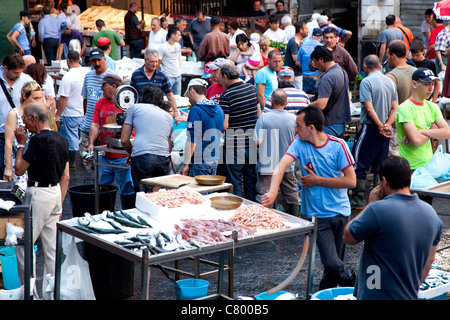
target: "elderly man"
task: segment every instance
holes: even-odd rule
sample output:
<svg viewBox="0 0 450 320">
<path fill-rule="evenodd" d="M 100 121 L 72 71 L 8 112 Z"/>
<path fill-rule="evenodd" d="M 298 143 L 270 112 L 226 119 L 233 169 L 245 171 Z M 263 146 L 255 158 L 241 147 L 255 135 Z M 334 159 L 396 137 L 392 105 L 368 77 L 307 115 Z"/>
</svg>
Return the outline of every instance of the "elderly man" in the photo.
<svg viewBox="0 0 450 320">
<path fill-rule="evenodd" d="M 163 72 L 158 69 L 159 59 L 158 51 L 152 50 L 146 50 L 144 60 L 144 65 L 133 72 L 131 79 L 130 85 L 136 88 L 139 93 L 139 100 L 141 103 L 143 92 L 143 88 L 148 85 L 152 85 L 156 86 L 162 90 L 165 94 L 168 100 L 172 105 L 174 109 L 174 115 L 178 115 L 178 111 L 176 101 L 173 93 L 171 84 L 167 76 Z"/>
<path fill-rule="evenodd" d="M 99 99 L 103 97 L 103 93 L 100 83 L 104 76 L 110 74 L 114 74 L 114 72 L 106 67 L 106 59 L 103 51 L 97 48 L 91 51 L 90 56 L 90 61 L 94 70 L 89 71 L 85 76 L 81 93 L 83 98 L 84 116 L 79 127 L 79 152 L 81 156 L 82 163 L 85 168 L 90 169 L 94 167 L 91 159 L 87 159 L 83 156 L 87 151 L 89 144 L 89 133 L 96 103 Z"/>
<path fill-rule="evenodd" d="M 227 58 L 230 54 L 230 40 L 227 34 L 221 31 L 221 23 L 219 17 L 212 17 L 210 23 L 211 27 L 211 31 L 205 35 L 197 49 L 198 53 L 198 58 L 207 62 L 215 60 L 217 58 Z"/>
<path fill-rule="evenodd" d="M 166 42 L 167 35 L 167 31 L 161 27 L 161 22 L 159 18 L 155 17 L 151 19 L 151 31 L 149 35 L 147 50 L 154 50 L 158 51 L 161 46 Z M 145 50 L 144 50 L 140 53 L 145 54 Z"/>
<path fill-rule="evenodd" d="M 244 194 L 247 199 L 255 202 L 256 196 L 256 160 L 257 156 L 256 151 L 256 145 L 252 138 L 253 130 L 257 120 L 258 113 L 258 100 L 256 91 L 253 85 L 242 82 L 239 78 L 239 71 L 237 67 L 233 65 L 225 65 L 220 68 L 219 82 L 226 89 L 220 98 L 219 104 L 224 111 L 225 115 L 224 125 L 225 135 L 225 145 L 223 157 L 226 173 L 227 181 L 233 184 L 233 190 L 234 194 L 242 197 Z"/>
<path fill-rule="evenodd" d="M 212 76 L 215 82 L 215 83 L 208 87 L 206 95 L 206 98 L 214 101 L 218 104 L 220 99 L 221 94 L 227 89 L 223 87 L 218 80 L 220 77 L 220 70 L 223 66 L 232 64 L 231 60 L 228 60 L 223 58 L 219 58 L 209 64 L 209 69 L 211 70 Z"/>
<path fill-rule="evenodd" d="M 186 30 L 187 26 L 187 22 L 185 19 L 181 18 L 176 18 L 175 21 L 175 27 L 177 27 L 181 34 L 182 35 L 184 34 L 182 33 Z M 179 43 L 181 47 L 181 51 L 182 55 L 191 56 L 193 52 L 193 50 L 189 47 L 185 47 L 183 37 L 181 37 L 179 41 Z"/>
<path fill-rule="evenodd" d="M 259 147 L 259 154 L 257 166 L 258 177 L 257 188 L 257 195 L 256 200 L 261 203 L 261 197 L 269 191 L 272 175 L 276 166 L 285 153 L 295 136 L 295 127 L 296 115 L 286 111 L 285 107 L 288 103 L 288 97 L 283 89 L 277 89 L 272 94 L 272 108 L 271 112 L 262 114 L 258 119 L 255 127 L 254 138 Z M 298 216 L 298 208 L 299 200 L 297 190 L 297 180 L 294 173 L 294 163 L 285 172 L 280 186 L 282 198 L 282 203 L 285 211 L 295 216 Z"/>
<path fill-rule="evenodd" d="M 268 65 L 259 70 L 256 74 L 255 80 L 258 96 L 259 101 L 262 108 L 266 105 L 266 101 L 271 93 L 278 88 L 278 84 L 277 75 L 278 70 L 281 66 L 281 53 L 275 50 L 271 50 L 268 55 Z"/>
<path fill-rule="evenodd" d="M 34 102 L 24 110 L 23 120 L 26 126 L 15 129 L 15 136 L 18 142 L 18 148 L 15 161 L 15 174 L 19 176 L 28 173 L 28 186 L 27 193 L 32 194 L 31 204 L 33 211 L 32 227 L 33 231 L 33 245 L 40 236 L 45 259 L 43 276 L 49 274 L 53 276 L 55 271 L 56 237 L 56 223 L 60 220 L 62 212 L 62 206 L 69 183 L 68 144 L 66 139 L 58 133 L 50 129 L 48 122 L 48 114 L 45 104 Z M 19 279 L 23 284 L 24 253 L 23 246 L 17 246 L 16 250 L 19 274 Z M 24 153 L 24 146 L 28 138 L 27 130 L 33 134 L 28 143 L 27 151 Z"/>
<path fill-rule="evenodd" d="M 347 188 L 355 187 L 356 181 L 353 166 L 354 162 L 346 143 L 342 140 L 324 133 L 323 128 L 325 119 L 321 110 L 315 107 L 309 107 L 300 111 L 296 118 L 295 130 L 297 135 L 278 164 L 273 173 L 269 191 L 262 197 L 261 204 L 267 207 L 272 206 L 278 194 L 278 190 L 285 171 L 291 166 L 296 159 L 300 161 L 302 173 L 301 213 L 311 218 L 315 216 L 318 221 L 317 244 L 324 269 L 324 273 L 319 286 L 320 290 L 338 286 L 353 286 L 356 274 L 344 263 L 345 246 L 342 237 L 346 223 L 348 222 L 351 211 L 347 192 Z"/>
<path fill-rule="evenodd" d="M 117 74 L 108 74 L 100 82 L 103 93 L 103 97 L 97 101 L 92 119 L 89 135 L 89 145 L 86 151 L 92 152 L 98 137 L 100 136 L 100 145 L 106 145 L 108 142 L 108 137 L 114 136 L 114 133 L 105 131 L 103 128 L 106 124 L 116 123 L 116 115 L 123 112 L 116 107 L 112 99 L 114 92 L 122 83 L 122 79 Z M 99 184 L 113 184 L 116 180 L 118 187 L 122 204 L 122 209 L 126 209 L 133 208 L 135 203 L 135 194 L 131 174 L 129 169 L 121 168 L 114 166 L 127 166 L 126 161 L 128 156 L 112 152 L 108 152 L 103 156 L 99 156 L 99 163 L 108 165 L 106 166 L 99 166 Z"/>
<path fill-rule="evenodd" d="M 304 108 L 309 106 L 310 101 L 307 95 L 304 91 L 296 89 L 294 85 L 295 78 L 294 75 L 294 71 L 289 67 L 282 67 L 278 73 L 279 88 L 285 92 L 287 96 L 287 104 L 284 108 L 284 110 L 295 115 L 296 115 L 298 111 Z M 269 97 L 265 106 L 264 111 L 267 112 L 273 109 L 272 106 L 273 92 Z"/>
</svg>

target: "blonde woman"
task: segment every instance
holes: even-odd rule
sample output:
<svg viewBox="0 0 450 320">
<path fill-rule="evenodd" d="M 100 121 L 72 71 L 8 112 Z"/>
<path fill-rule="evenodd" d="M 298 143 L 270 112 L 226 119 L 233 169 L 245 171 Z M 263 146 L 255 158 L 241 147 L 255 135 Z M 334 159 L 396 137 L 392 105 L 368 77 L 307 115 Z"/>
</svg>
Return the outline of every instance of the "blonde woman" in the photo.
<svg viewBox="0 0 450 320">
<path fill-rule="evenodd" d="M 268 55 L 270 51 L 275 50 L 279 51 L 278 50 L 272 47 L 270 47 L 270 38 L 266 35 L 262 35 L 260 38 L 259 42 L 260 50 L 262 56 L 262 60 L 265 67 L 266 66 L 268 65 Z"/>
<path fill-rule="evenodd" d="M 26 191 L 27 184 L 27 173 L 21 176 L 17 176 L 14 174 L 15 156 L 17 150 L 20 146 L 17 141 L 14 133 L 16 128 L 24 125 L 22 118 L 24 110 L 31 102 L 39 102 L 44 103 L 44 95 L 41 87 L 35 80 L 24 84 L 21 91 L 20 105 L 9 111 L 5 123 L 5 167 L 3 179 L 7 181 L 13 181 Z M 26 148 L 27 144 L 25 144 L 24 148 Z"/>
</svg>

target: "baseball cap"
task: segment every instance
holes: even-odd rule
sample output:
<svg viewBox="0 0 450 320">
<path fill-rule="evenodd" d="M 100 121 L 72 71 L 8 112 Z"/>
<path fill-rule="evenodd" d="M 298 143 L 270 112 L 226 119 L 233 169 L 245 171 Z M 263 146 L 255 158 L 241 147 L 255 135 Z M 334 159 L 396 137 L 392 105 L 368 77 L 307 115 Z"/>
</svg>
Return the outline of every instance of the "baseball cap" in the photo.
<svg viewBox="0 0 450 320">
<path fill-rule="evenodd" d="M 326 23 L 328 21 L 328 17 L 324 15 L 320 15 L 322 16 L 318 17 L 317 21 L 319 24 L 319 25 L 323 23 Z"/>
<path fill-rule="evenodd" d="M 216 70 L 223 67 L 224 66 L 229 64 L 228 60 L 224 58 L 218 58 L 211 63 L 209 67 L 212 70 Z"/>
<path fill-rule="evenodd" d="M 186 96 L 190 88 L 191 87 L 195 85 L 203 86 L 207 87 L 208 85 L 208 84 L 205 80 L 198 78 L 194 79 L 192 79 L 189 83 L 186 90 L 184 94 L 184 96 Z"/>
<path fill-rule="evenodd" d="M 281 67 L 278 73 L 278 77 L 281 78 L 290 78 L 295 76 L 293 69 L 290 67 Z"/>
<path fill-rule="evenodd" d="M 211 77 L 212 77 L 212 71 L 209 66 L 213 63 L 211 62 L 209 62 L 205 64 L 204 69 L 204 73 L 201 78 L 203 79 L 207 79 Z"/>
<path fill-rule="evenodd" d="M 250 43 L 253 44 L 258 43 L 260 39 L 260 35 L 257 33 L 252 33 L 250 36 Z"/>
<path fill-rule="evenodd" d="M 92 50 L 90 54 L 89 61 L 93 60 L 94 59 L 101 59 L 105 56 L 103 50 L 99 49 L 100 48 L 96 48 Z"/>
<path fill-rule="evenodd" d="M 439 80 L 439 78 L 433 75 L 435 74 L 429 69 L 425 68 L 420 68 L 414 72 L 412 76 L 412 80 L 418 81 L 417 80 L 424 82 L 428 82 L 436 80 Z"/>
<path fill-rule="evenodd" d="M 66 22 L 62 22 L 60 26 L 60 30 L 63 31 L 67 30 L 68 28 L 67 23 Z"/>
<path fill-rule="evenodd" d="M 108 74 L 104 76 L 103 79 L 98 82 L 100 84 L 108 83 L 111 84 L 116 84 L 114 85 L 119 86 L 123 84 L 121 77 L 115 74 Z"/>
<path fill-rule="evenodd" d="M 313 36 L 317 37 L 321 37 L 323 35 L 322 30 L 323 29 L 318 28 L 314 28 L 312 34 Z"/>
<path fill-rule="evenodd" d="M 110 39 L 106 37 L 100 37 L 97 41 L 97 45 L 100 47 L 102 47 L 111 43 Z"/>
</svg>

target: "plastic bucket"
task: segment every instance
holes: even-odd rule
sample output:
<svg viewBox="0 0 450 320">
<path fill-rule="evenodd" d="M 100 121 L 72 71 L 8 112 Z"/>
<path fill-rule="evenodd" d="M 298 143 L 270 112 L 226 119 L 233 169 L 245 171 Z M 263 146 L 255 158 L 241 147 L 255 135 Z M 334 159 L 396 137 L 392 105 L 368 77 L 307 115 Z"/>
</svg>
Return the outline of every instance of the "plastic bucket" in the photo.
<svg viewBox="0 0 450 320">
<path fill-rule="evenodd" d="M 95 184 L 87 184 L 85 185 L 76 185 L 68 188 L 68 192 L 70 195 L 72 207 L 72 213 L 73 217 L 80 217 L 84 216 L 84 213 L 87 212 L 93 214 L 95 209 Z M 99 185 L 99 211 L 100 213 L 105 210 L 114 211 L 116 199 L 117 187 L 113 185 Z"/>
<path fill-rule="evenodd" d="M 292 300 L 296 299 L 296 298 L 295 294 L 285 291 L 279 291 L 269 295 L 268 292 L 264 292 L 257 295 L 255 297 L 256 300 L 277 300 L 277 298 L 283 295 L 284 295 L 285 299 L 280 298 L 280 300 Z"/>
<path fill-rule="evenodd" d="M 342 295 L 346 295 L 353 294 L 354 292 L 354 287 L 337 287 L 335 288 L 325 289 L 317 292 L 315 293 L 311 296 L 311 300 L 315 299 L 318 300 L 333 300 L 337 297 Z"/>
<path fill-rule="evenodd" d="M 2 269 L 2 273 L 4 288 L 7 290 L 11 290 L 19 288 L 20 286 L 19 278 L 18 273 L 18 269 L 16 256 L 15 247 L 0 247 L 0 261 Z M 36 244 L 34 247 L 34 254 L 37 250 Z"/>
<path fill-rule="evenodd" d="M 204 297 L 207 295 L 208 288 L 209 286 L 209 282 L 205 280 L 201 279 L 192 278 L 188 279 L 180 280 L 174 283 L 176 298 L 178 300 L 191 300 Z"/>
</svg>

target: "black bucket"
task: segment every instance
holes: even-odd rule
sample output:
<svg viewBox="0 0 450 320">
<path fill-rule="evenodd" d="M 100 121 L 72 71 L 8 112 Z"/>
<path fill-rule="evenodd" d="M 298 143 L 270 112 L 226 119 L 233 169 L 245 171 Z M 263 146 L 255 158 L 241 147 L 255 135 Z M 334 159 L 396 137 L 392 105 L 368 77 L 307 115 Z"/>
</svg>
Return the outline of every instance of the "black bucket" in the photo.
<svg viewBox="0 0 450 320">
<path fill-rule="evenodd" d="M 70 195 L 72 206 L 72 213 L 73 217 L 80 217 L 84 216 L 84 213 L 87 212 L 94 214 L 95 208 L 95 184 L 86 184 L 84 185 L 76 185 L 68 188 L 68 192 Z M 99 213 L 105 210 L 114 211 L 116 199 L 117 187 L 112 185 L 99 185 Z"/>
</svg>

